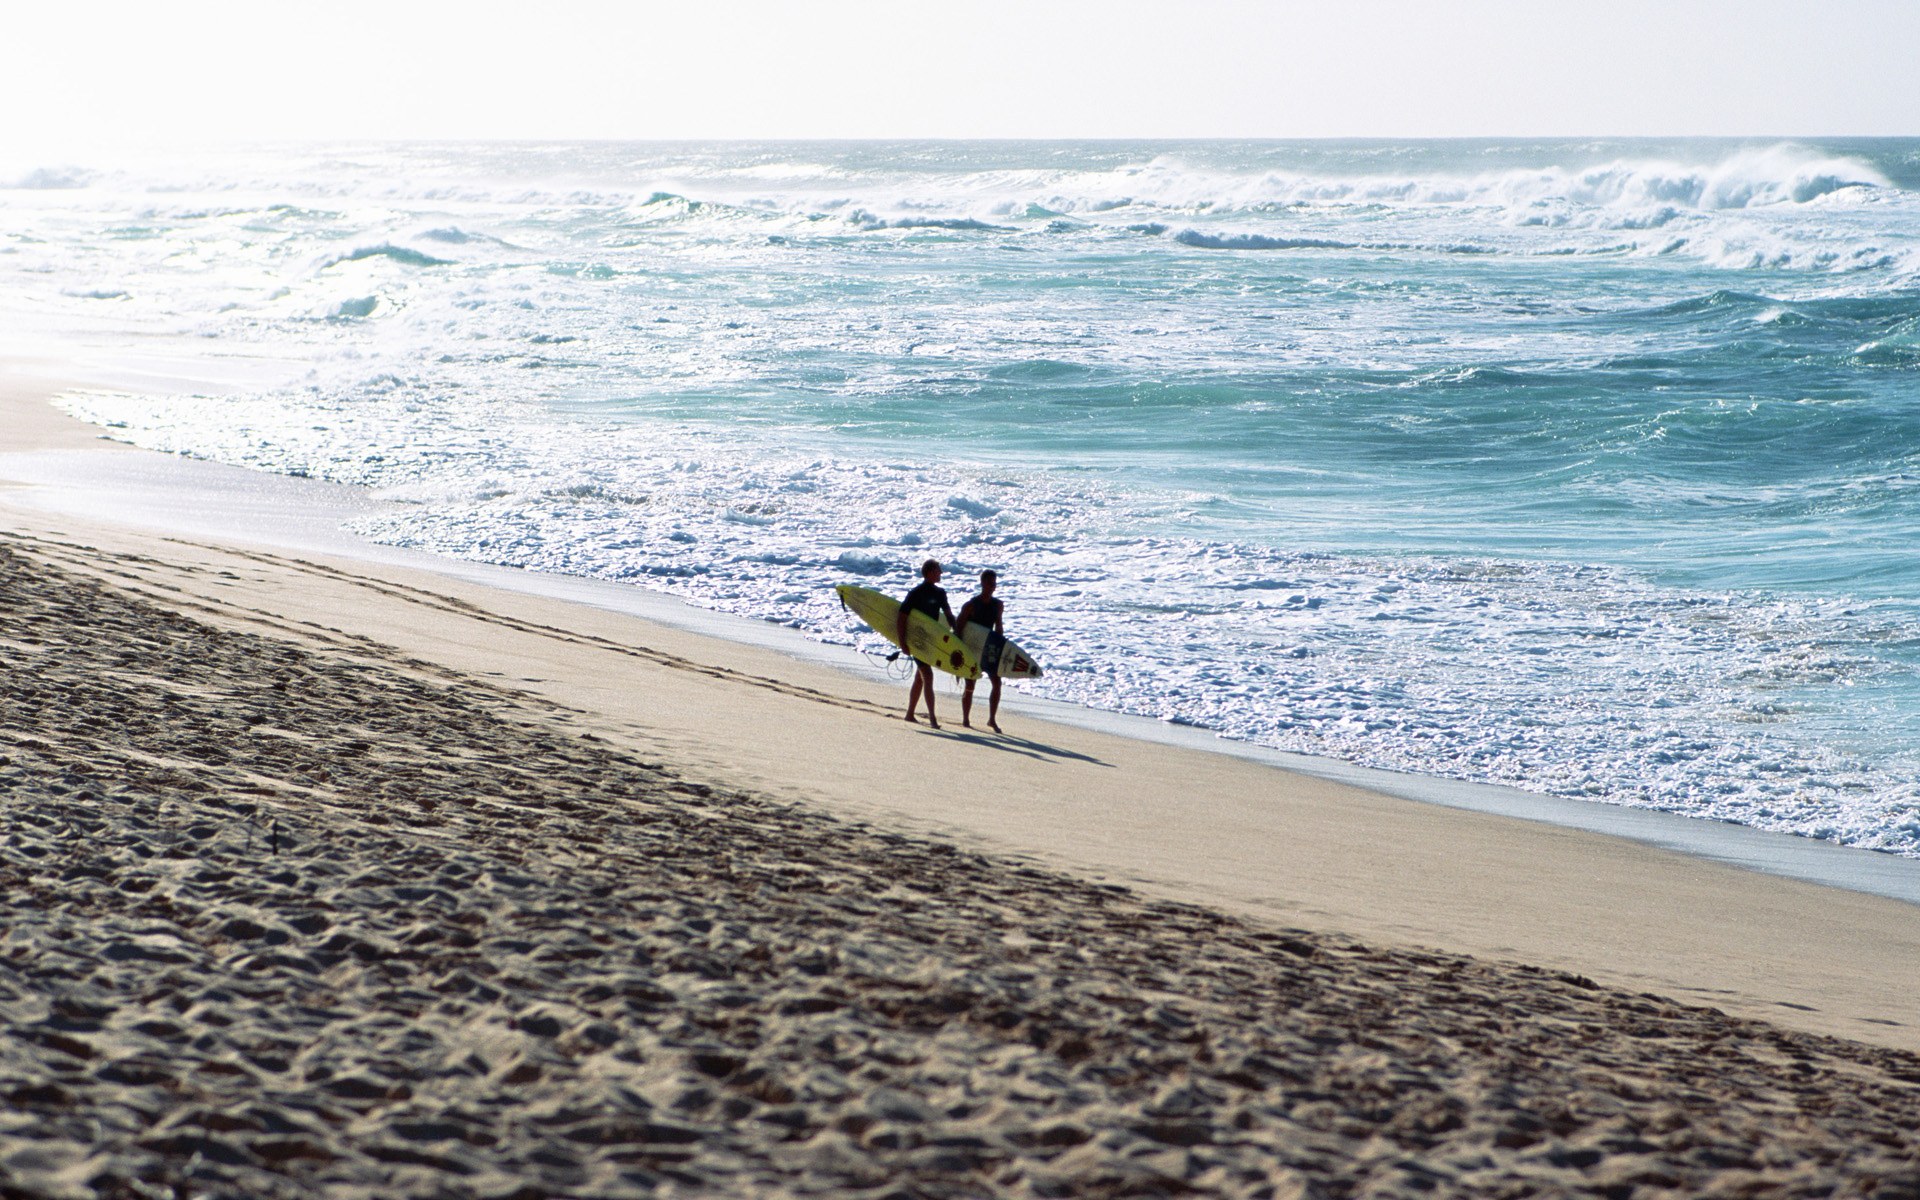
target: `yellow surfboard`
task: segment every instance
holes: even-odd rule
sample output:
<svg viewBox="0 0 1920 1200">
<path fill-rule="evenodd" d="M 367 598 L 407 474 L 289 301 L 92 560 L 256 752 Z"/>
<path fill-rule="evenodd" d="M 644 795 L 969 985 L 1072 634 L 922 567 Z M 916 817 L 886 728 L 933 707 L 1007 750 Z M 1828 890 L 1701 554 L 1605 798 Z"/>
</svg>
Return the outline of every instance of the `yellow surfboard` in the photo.
<svg viewBox="0 0 1920 1200">
<path fill-rule="evenodd" d="M 908 653 L 918 660 L 961 679 L 976 679 L 981 676 L 983 656 L 987 650 L 988 631 L 982 626 L 970 625 L 963 639 L 943 621 L 915 611 L 908 620 Z M 870 588 L 848 584 L 835 587 L 843 604 L 896 647 L 897 619 L 900 606 L 899 600 Z M 1015 643 L 1001 639 L 998 671 L 1002 678 L 1040 678 L 1042 668 Z"/>
<path fill-rule="evenodd" d="M 980 678 L 979 658 L 944 621 L 916 611 L 908 615 L 907 646 L 901 647 L 915 659 L 964 680 Z M 899 600 L 870 588 L 848 584 L 836 586 L 836 590 L 843 604 L 894 645 L 899 646 L 897 635 Z"/>
</svg>

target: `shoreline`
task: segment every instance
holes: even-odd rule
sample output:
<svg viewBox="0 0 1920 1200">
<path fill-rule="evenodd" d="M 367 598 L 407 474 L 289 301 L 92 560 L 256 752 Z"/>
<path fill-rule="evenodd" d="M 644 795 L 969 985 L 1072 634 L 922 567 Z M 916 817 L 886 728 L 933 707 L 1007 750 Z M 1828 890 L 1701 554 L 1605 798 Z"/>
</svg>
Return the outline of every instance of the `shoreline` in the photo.
<svg viewBox="0 0 1920 1200">
<path fill-rule="evenodd" d="M 150 530 L 29 507 L 1 469 L 0 876 L 14 902 L 0 944 L 0 1089 L 15 1115 L 0 1131 L 0 1167 L 26 1194 L 104 1199 L 158 1188 L 220 1196 L 644 1197 L 664 1194 L 1337 1197 L 1354 1195 L 1897 1196 L 1920 1191 L 1920 1027 L 1911 1020 L 1920 927 L 1910 904 L 1768 876 L 1597 834 L 1398 798 L 1214 753 L 1021 718 L 1009 738 L 935 734 L 897 720 L 898 690 L 819 664 L 610 611 L 397 565 Z M 37 418 L 6 424 L 13 447 L 57 448 L 80 432 Z M 0 387 L 0 413 L 33 402 L 32 390 Z"/>
<path fill-rule="evenodd" d="M 776 623 L 705 608 L 639 585 L 522 570 L 372 542 L 343 531 L 344 521 L 382 507 L 360 489 L 143 450 L 54 410 L 40 438 L 52 441 L 25 460 L 0 443 L 0 479 L 11 473 L 60 497 L 45 504 L 51 510 L 119 525 L 134 524 L 221 541 L 237 538 L 277 548 L 327 554 L 373 565 L 413 569 L 486 587 L 599 608 L 723 641 L 754 647 L 871 682 L 895 683 L 867 657 L 845 645 L 821 642 Z M 1024 717 L 1138 741 L 1224 755 L 1397 798 L 1615 837 L 1738 868 L 1920 905 L 1920 859 L 1652 808 L 1568 798 L 1506 785 L 1376 768 L 1234 740 L 1205 729 L 1036 697 L 1008 688 L 1003 706 Z M 101 478 L 100 463 L 89 452 L 106 446 L 136 451 L 114 459 L 111 478 Z M 948 713 L 957 702 L 957 691 L 946 691 Z"/>
<path fill-rule="evenodd" d="M 1905 1020 L 1908 999 L 1920 984 L 1920 922 L 1909 903 L 1773 877 L 1599 833 L 1417 801 L 1220 752 L 1123 738 L 1016 714 L 1027 735 L 999 740 L 951 732 L 928 737 L 894 719 L 901 689 L 761 646 L 723 641 L 632 615 L 476 582 L 474 576 L 523 573 L 473 568 L 456 574 L 327 553 L 233 550 L 221 539 L 161 536 L 109 522 L 39 513 L 7 503 L 28 528 L 58 535 L 82 531 L 99 548 L 161 553 L 200 570 L 245 568 L 258 576 L 245 587 L 172 572 L 162 585 L 219 605 L 230 588 L 283 620 L 329 626 L 350 618 L 352 631 L 480 678 L 512 679 L 525 690 L 590 715 L 597 736 L 643 740 L 735 787 L 1027 857 L 1038 863 L 1264 919 L 1540 965 L 1721 1006 L 1806 1029 L 1920 1050 L 1920 1023 Z M 53 388 L 11 386 L 7 408 L 40 407 L 9 448 L 62 452 L 105 448 L 117 464 L 168 458 L 107 441 L 44 403 Z M 632 667 L 630 645 L 656 647 L 672 662 L 644 680 L 674 698 L 664 713 L 607 670 Z M 924 794 L 910 779 L 954 781 L 936 791 L 978 794 Z M 701 686 L 719 676 L 744 684 L 738 693 Z M 791 710 L 778 697 L 827 697 Z"/>
</svg>

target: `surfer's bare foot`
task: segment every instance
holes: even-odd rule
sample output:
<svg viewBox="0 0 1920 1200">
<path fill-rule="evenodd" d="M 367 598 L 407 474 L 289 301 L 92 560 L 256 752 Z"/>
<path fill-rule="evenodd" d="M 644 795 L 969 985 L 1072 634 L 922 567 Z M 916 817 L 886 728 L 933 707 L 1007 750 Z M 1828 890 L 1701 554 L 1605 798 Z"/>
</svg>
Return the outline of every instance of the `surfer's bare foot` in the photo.
<svg viewBox="0 0 1920 1200">
<path fill-rule="evenodd" d="M 1002 732 L 999 726 L 995 722 L 989 721 L 988 726 L 993 732 L 998 733 Z"/>
<path fill-rule="evenodd" d="M 973 728 L 971 725 L 970 720 L 963 718 L 962 726 L 969 729 Z"/>
<path fill-rule="evenodd" d="M 917 724 L 918 722 L 916 718 L 912 713 L 909 713 L 904 715 L 904 720 L 909 723 L 913 723 Z"/>
</svg>

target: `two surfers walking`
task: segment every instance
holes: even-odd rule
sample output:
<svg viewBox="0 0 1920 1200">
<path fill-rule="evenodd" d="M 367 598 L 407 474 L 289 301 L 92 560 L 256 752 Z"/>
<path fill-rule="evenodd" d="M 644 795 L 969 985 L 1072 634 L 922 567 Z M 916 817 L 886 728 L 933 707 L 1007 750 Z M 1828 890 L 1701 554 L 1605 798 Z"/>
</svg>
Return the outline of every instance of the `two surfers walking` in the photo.
<svg viewBox="0 0 1920 1200">
<path fill-rule="evenodd" d="M 981 667 L 991 681 L 987 726 L 998 734 L 997 713 L 1003 685 L 998 668 L 999 650 L 1004 638 L 1002 623 L 1004 604 L 995 595 L 998 574 L 988 569 L 980 574 L 980 592 L 963 604 L 957 619 L 952 612 L 945 590 L 939 586 L 943 568 L 937 560 L 928 559 L 921 567 L 922 582 L 911 590 L 902 601 L 897 618 L 896 644 L 904 648 L 908 643 L 908 618 L 916 610 L 935 620 L 944 619 L 957 633 L 964 634 L 969 623 L 982 625 L 987 631 L 986 648 Z M 935 713 L 933 670 L 928 663 L 914 658 L 915 669 L 905 720 L 917 724 L 916 711 L 924 694 L 928 725 L 939 728 Z M 977 679 L 966 679 L 962 696 L 962 726 L 972 728 L 970 718 Z"/>
</svg>

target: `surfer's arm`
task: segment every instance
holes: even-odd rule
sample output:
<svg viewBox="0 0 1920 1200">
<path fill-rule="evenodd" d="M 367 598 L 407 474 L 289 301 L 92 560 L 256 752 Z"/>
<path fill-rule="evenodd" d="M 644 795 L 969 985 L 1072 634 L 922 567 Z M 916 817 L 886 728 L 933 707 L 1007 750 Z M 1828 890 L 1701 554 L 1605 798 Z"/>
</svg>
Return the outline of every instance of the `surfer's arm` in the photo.
<svg viewBox="0 0 1920 1200">
<path fill-rule="evenodd" d="M 958 618 L 952 621 L 954 628 L 963 628 L 971 613 L 973 606 L 973 600 L 966 601 L 960 610 Z"/>
</svg>

